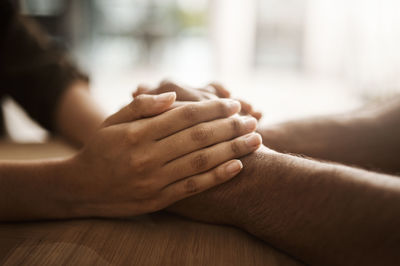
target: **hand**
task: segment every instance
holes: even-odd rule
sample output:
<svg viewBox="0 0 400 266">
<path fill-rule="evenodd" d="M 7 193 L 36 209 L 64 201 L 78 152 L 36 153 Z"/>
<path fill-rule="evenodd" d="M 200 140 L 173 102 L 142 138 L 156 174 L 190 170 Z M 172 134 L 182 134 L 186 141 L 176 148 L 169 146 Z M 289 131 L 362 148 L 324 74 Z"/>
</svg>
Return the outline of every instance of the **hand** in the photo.
<svg viewBox="0 0 400 266">
<path fill-rule="evenodd" d="M 197 89 L 193 88 L 180 86 L 172 82 L 166 81 L 162 81 L 158 87 L 159 88 L 151 89 L 150 87 L 143 85 L 139 85 L 137 89 L 133 94 L 133 96 L 137 96 L 141 94 L 158 94 L 168 92 L 177 92 L 177 101 L 200 101 L 212 99 L 223 98 L 231 98 L 230 92 L 221 85 L 217 83 L 212 83 L 205 87 Z M 261 113 L 254 110 L 252 106 L 248 103 L 242 100 L 238 100 L 241 104 L 242 109 L 241 110 L 241 115 L 250 115 L 259 120 L 261 119 L 262 115 Z"/>
<path fill-rule="evenodd" d="M 136 97 L 133 102 L 106 120 L 101 128 L 80 152 L 72 159 L 74 168 L 81 176 L 69 189 L 78 194 L 81 216 L 97 216 L 106 217 L 138 215 L 159 210 L 179 200 L 201 192 L 228 180 L 240 172 L 242 165 L 239 160 L 233 160 L 256 150 L 261 145 L 261 137 L 255 133 L 250 133 L 256 129 L 256 120 L 248 117 L 230 117 L 239 111 L 240 105 L 236 101 L 219 99 L 190 104 L 167 111 L 175 100 L 175 93 L 167 93 L 157 96 L 143 95 Z"/>
<path fill-rule="evenodd" d="M 286 164 L 281 164 L 276 159 L 275 152 L 262 145 L 258 150 L 241 158 L 244 168 L 235 178 L 221 185 L 189 198 L 180 201 L 168 207 L 167 211 L 175 213 L 195 220 L 204 222 L 231 225 L 238 227 L 242 227 L 248 222 L 254 221 L 250 216 L 260 213 L 259 207 L 268 206 L 268 203 L 260 200 L 259 194 L 266 193 L 266 186 L 261 184 L 268 183 L 268 179 L 264 176 L 274 176 Z M 266 167 L 269 170 L 263 171 Z"/>
</svg>

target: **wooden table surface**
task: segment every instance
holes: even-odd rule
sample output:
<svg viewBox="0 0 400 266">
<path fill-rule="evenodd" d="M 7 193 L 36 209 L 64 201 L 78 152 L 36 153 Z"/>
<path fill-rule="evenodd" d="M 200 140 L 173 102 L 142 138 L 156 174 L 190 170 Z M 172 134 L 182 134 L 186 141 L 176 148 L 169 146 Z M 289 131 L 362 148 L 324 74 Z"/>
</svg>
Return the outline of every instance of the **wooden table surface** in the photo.
<svg viewBox="0 0 400 266">
<path fill-rule="evenodd" d="M 295 260 L 242 231 L 231 227 L 206 224 L 192 221 L 162 212 L 141 216 L 128 219 L 91 219 L 18 223 L 0 223 L 0 265 L 175 265 L 300 265 Z M 44 144 L 16 144 L 3 141 L 0 144 L 0 159 L 27 159 L 57 157 L 67 156 L 75 151 L 60 142 L 52 142 Z"/>
</svg>

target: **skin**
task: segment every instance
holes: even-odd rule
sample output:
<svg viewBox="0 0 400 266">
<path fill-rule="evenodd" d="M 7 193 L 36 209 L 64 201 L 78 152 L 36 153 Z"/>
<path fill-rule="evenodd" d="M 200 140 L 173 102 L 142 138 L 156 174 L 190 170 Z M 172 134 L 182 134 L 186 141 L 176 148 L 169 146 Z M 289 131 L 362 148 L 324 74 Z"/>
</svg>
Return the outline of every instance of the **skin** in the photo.
<svg viewBox="0 0 400 266">
<path fill-rule="evenodd" d="M 167 210 L 186 217 L 205 222 L 231 225 L 242 229 L 309 265 L 400 265 L 400 232 L 398 228 L 400 221 L 400 181 L 396 177 L 338 165 L 300 158 L 275 152 L 264 147 L 241 159 L 244 166 L 243 171 L 231 181 L 196 196 L 179 202 Z"/>
<path fill-rule="evenodd" d="M 382 172 L 394 173 L 399 171 L 398 151 L 400 150 L 400 101 L 395 99 L 384 106 L 359 110 L 350 114 L 320 118 L 314 118 L 271 126 L 260 126 L 259 131 L 263 136 L 263 142 L 279 152 L 264 146 L 255 152 L 242 158 L 244 169 L 236 178 L 222 185 L 190 198 L 181 201 L 168 208 L 169 211 L 194 219 L 206 222 L 226 224 L 239 227 L 310 265 L 400 265 L 400 232 L 398 228 L 400 221 L 400 180 L 398 176 L 379 173 L 355 168 L 354 165 L 371 169 L 378 169 Z M 313 159 L 302 158 L 281 152 L 300 154 L 353 165 L 349 167 L 333 162 L 324 162 Z"/>
<path fill-rule="evenodd" d="M 0 161 L 0 217 L 1 221 L 41 219 L 57 219 L 79 217 L 116 217 L 137 215 L 158 210 L 186 197 L 196 194 L 226 181 L 236 175 L 242 168 L 241 162 L 235 159 L 256 150 L 261 145 L 261 136 L 253 132 L 256 127 L 256 120 L 234 116 L 240 109 L 240 104 L 232 100 L 214 100 L 191 104 L 171 109 L 176 97 L 174 92 L 156 96 L 137 96 L 134 101 L 106 120 L 89 138 L 81 150 L 71 158 L 40 161 Z M 71 128 L 78 126 L 76 122 L 69 121 L 60 128 Z M 72 131 L 82 142 L 87 135 Z M 96 112 L 89 113 L 85 119 L 98 116 Z M 91 105 L 82 107 L 90 109 Z M 65 106 L 73 106 L 65 102 Z"/>
<path fill-rule="evenodd" d="M 365 108 L 346 114 L 332 116 L 311 118 L 302 120 L 293 121 L 271 126 L 259 126 L 258 131 L 263 137 L 263 144 L 280 152 L 300 154 L 324 160 L 332 161 L 364 168 L 377 171 L 395 174 L 400 172 L 400 166 L 398 154 L 400 150 L 400 98 L 394 98 L 383 105 Z"/>
<path fill-rule="evenodd" d="M 231 94 L 224 86 L 218 83 L 211 83 L 206 86 L 202 88 L 193 88 L 186 86 L 182 86 L 167 80 L 163 80 L 165 81 L 160 82 L 159 86 L 155 88 L 145 85 L 139 85 L 137 89 L 133 94 L 133 96 L 144 94 L 149 94 L 154 95 L 167 92 L 173 92 L 177 93 L 177 100 L 182 102 L 187 101 L 199 101 L 220 98 L 230 98 Z M 243 100 L 237 99 L 241 104 L 241 115 L 249 115 L 259 120 L 261 119 L 262 115 L 260 112 L 254 110 L 250 104 Z"/>
<path fill-rule="evenodd" d="M 59 135 L 69 142 L 79 147 L 86 143 L 90 138 L 100 127 L 102 123 L 107 117 L 105 113 L 97 102 L 96 103 L 90 94 L 90 90 L 87 83 L 78 81 L 71 84 L 71 85 L 63 94 L 57 108 L 55 115 L 55 122 Z"/>
</svg>

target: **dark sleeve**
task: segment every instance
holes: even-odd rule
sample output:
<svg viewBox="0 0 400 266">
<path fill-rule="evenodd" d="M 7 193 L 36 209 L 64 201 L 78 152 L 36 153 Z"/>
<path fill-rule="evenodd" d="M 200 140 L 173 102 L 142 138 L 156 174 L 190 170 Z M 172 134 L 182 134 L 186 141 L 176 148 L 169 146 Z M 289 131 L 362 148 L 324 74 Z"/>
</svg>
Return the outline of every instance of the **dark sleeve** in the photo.
<svg viewBox="0 0 400 266">
<path fill-rule="evenodd" d="M 0 60 L 0 89 L 4 91 L 19 103 L 27 112 L 31 117 L 48 130 L 54 131 L 55 114 L 58 103 L 63 92 L 72 83 L 79 80 L 88 82 L 87 76 L 81 73 L 72 62 L 65 51 L 61 49 L 43 33 L 36 24 L 26 18 L 21 17 L 13 9 L 8 21 L 2 21 L 3 33 L 0 51 L 1 55 Z"/>
</svg>

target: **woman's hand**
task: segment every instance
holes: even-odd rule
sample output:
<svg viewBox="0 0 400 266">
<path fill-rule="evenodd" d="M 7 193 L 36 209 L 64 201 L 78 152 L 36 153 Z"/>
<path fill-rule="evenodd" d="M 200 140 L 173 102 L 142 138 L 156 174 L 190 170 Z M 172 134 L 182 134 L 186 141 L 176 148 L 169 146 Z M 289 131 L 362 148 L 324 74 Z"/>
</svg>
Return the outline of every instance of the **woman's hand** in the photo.
<svg viewBox="0 0 400 266">
<path fill-rule="evenodd" d="M 139 85 L 137 89 L 133 94 L 134 97 L 143 94 L 158 94 L 168 92 L 176 92 L 178 101 L 199 101 L 222 98 L 230 98 L 231 96 L 229 91 L 225 87 L 220 84 L 216 83 L 212 83 L 205 87 L 197 89 L 193 88 L 180 86 L 172 82 L 168 81 L 162 81 L 158 87 L 153 89 L 147 86 L 143 85 Z M 242 100 L 238 100 L 241 104 L 241 115 L 250 115 L 259 120 L 261 119 L 262 115 L 260 112 L 254 110 L 252 106 L 248 103 Z"/>
<path fill-rule="evenodd" d="M 74 198 L 79 207 L 77 216 L 95 216 L 108 217 L 137 215 L 159 210 L 179 200 L 201 192 L 228 180 L 240 172 L 242 165 L 239 160 L 233 160 L 256 150 L 261 145 L 261 137 L 256 133 L 252 133 L 256 128 L 256 119 L 248 117 L 231 116 L 240 111 L 240 104 L 233 100 L 219 99 L 190 104 L 167 111 L 174 102 L 176 93 L 166 93 L 157 96 L 143 95 L 136 97 L 133 102 L 106 120 L 103 126 L 71 161 L 77 175 L 68 188 L 76 194 Z"/>
</svg>

